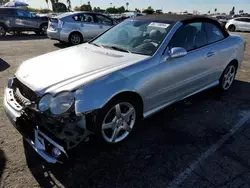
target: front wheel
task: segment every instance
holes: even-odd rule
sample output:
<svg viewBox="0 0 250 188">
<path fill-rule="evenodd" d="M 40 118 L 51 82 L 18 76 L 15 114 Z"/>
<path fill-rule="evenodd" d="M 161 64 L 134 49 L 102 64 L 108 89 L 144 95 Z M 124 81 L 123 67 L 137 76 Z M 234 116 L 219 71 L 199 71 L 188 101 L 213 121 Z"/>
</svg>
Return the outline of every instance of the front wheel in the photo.
<svg viewBox="0 0 250 188">
<path fill-rule="evenodd" d="M 135 128 L 135 127 L 138 122 L 140 115 L 138 106 L 135 102 L 131 100 L 115 99 L 110 102 L 104 107 L 100 110 L 97 116 L 96 125 L 95 127 L 97 134 L 101 140 L 107 143 L 111 144 L 115 144 L 120 142 L 126 139 L 131 133 Z"/>
<path fill-rule="evenodd" d="M 2 25 L 0 25 L 0 36 L 5 36 L 7 31 L 6 32 L 6 28 Z"/>
<path fill-rule="evenodd" d="M 219 86 L 221 90 L 226 91 L 230 88 L 235 78 L 237 70 L 237 67 L 233 64 L 231 64 L 227 66 L 222 75 L 220 79 L 220 83 Z"/>
<path fill-rule="evenodd" d="M 46 35 L 47 34 L 48 24 L 42 24 L 39 29 L 38 31 L 35 31 L 36 35 Z"/>
</svg>

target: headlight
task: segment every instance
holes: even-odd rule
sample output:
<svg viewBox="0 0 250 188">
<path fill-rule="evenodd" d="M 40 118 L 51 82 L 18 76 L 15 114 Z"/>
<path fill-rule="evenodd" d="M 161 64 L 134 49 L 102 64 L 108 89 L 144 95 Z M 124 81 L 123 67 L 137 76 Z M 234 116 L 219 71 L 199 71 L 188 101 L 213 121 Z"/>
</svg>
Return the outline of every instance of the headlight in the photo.
<svg viewBox="0 0 250 188">
<path fill-rule="evenodd" d="M 74 102 L 74 97 L 72 93 L 70 92 L 63 92 L 61 93 L 60 93 L 54 98 L 51 99 L 50 108 L 51 113 L 56 114 L 54 115 L 59 115 L 64 113 L 70 109 Z"/>
<path fill-rule="evenodd" d="M 50 108 L 51 98 L 52 100 L 52 95 L 48 94 L 47 94 L 43 96 L 41 100 L 40 100 L 38 105 L 38 109 L 43 112 L 49 109 Z"/>
</svg>

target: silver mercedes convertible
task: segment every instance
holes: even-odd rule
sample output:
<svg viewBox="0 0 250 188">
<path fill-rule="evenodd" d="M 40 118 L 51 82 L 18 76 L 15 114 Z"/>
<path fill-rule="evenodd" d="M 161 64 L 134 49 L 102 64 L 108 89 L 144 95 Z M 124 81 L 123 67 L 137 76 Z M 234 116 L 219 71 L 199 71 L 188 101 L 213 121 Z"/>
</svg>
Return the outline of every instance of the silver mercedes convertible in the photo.
<svg viewBox="0 0 250 188">
<path fill-rule="evenodd" d="M 128 19 L 105 32 L 99 36 L 84 44 L 49 53 L 23 62 L 13 77 L 9 79 L 4 96 L 4 107 L 7 115 L 12 123 L 39 155 L 51 163 L 62 162 L 68 158 L 67 152 L 82 142 L 89 140 L 90 135 L 95 134 L 101 141 L 111 144 L 116 144 L 126 139 L 131 133 L 141 118 L 146 118 L 169 105 L 206 89 L 216 86 L 220 90 L 225 91 L 229 89 L 233 82 L 244 56 L 245 42 L 240 36 L 232 35 L 225 31 L 217 21 L 204 17 L 166 15 L 162 14 Z"/>
</svg>

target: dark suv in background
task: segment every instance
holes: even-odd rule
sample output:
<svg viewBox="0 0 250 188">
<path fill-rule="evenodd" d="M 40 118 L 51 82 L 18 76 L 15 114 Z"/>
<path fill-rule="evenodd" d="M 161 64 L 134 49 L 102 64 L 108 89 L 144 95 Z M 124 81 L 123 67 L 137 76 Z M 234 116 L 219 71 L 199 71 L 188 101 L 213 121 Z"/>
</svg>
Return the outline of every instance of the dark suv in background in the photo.
<svg viewBox="0 0 250 188">
<path fill-rule="evenodd" d="M 46 34 L 46 33 L 48 26 L 48 18 L 46 17 L 40 17 L 35 14 L 25 10 L 18 8 L 0 8 L 0 36 L 5 36 L 7 32 L 14 31 L 33 31 L 37 34 Z"/>
</svg>

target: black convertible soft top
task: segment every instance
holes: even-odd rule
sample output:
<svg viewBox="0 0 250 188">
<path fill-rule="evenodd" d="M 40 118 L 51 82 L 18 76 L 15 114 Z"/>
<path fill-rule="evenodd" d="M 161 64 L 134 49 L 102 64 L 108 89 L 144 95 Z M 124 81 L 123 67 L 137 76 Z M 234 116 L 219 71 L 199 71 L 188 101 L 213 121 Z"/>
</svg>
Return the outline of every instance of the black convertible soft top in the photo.
<svg viewBox="0 0 250 188">
<path fill-rule="evenodd" d="M 161 22 L 171 24 L 173 24 L 177 22 L 182 22 L 183 24 L 187 24 L 193 22 L 209 22 L 215 24 L 223 33 L 226 38 L 227 36 L 228 38 L 229 34 L 221 25 L 217 20 L 205 16 L 193 15 L 185 15 L 167 14 L 150 14 L 152 15 L 140 16 L 129 19 L 132 20 L 142 20 L 156 22 Z"/>
</svg>

